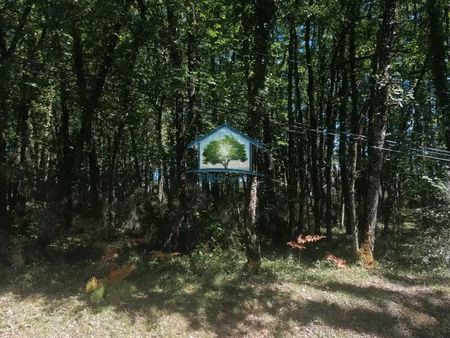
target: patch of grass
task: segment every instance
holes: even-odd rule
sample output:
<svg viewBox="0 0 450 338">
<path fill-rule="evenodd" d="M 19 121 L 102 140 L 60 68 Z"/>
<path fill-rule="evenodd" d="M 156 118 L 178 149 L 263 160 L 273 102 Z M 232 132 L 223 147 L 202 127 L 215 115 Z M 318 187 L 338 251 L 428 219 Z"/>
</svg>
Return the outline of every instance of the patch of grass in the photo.
<svg viewBox="0 0 450 338">
<path fill-rule="evenodd" d="M 450 281 L 448 276 L 405 275 L 382 269 L 368 271 L 356 266 L 345 269 L 337 269 L 320 261 L 304 262 L 281 255 L 274 255 L 263 258 L 260 274 L 250 274 L 243 270 L 245 259 L 242 254 L 232 251 L 215 250 L 194 252 L 191 257 L 182 256 L 171 262 L 157 262 L 143 258 L 139 260 L 138 269 L 126 280 L 137 288 L 135 292 L 115 295 L 92 304 L 83 289 L 90 269 L 84 265 L 50 264 L 27 265 L 22 271 L 0 270 L 0 337 L 38 337 L 59 336 L 82 337 L 98 335 L 115 336 L 192 337 L 234 336 L 265 337 L 359 337 L 363 336 L 396 337 L 422 336 L 445 337 L 449 335 Z"/>
</svg>

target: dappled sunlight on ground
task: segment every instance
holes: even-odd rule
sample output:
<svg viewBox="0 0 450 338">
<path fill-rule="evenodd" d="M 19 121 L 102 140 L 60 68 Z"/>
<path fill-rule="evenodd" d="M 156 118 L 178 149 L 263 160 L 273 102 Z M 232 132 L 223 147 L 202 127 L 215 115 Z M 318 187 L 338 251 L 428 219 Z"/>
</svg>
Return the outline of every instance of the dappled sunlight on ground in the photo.
<svg viewBox="0 0 450 338">
<path fill-rule="evenodd" d="M 85 279 L 82 267 L 38 267 L 36 272 L 10 273 L 0 284 L 0 337 L 79 337 L 104 335 L 109 336 L 198 337 L 318 337 L 448 337 L 450 332 L 450 293 L 448 287 L 450 281 L 449 277 L 431 278 L 416 276 L 406 277 L 378 270 L 369 272 L 357 267 L 341 270 L 330 267 L 311 268 L 301 267 L 293 269 L 289 266 L 281 269 L 274 262 L 264 261 L 260 275 L 248 275 L 239 270 L 230 272 L 205 268 L 193 273 L 186 262 L 175 263 L 155 263 L 143 266 L 130 279 L 138 288 L 134 294 L 118 298 L 107 298 L 94 305 L 83 291 Z"/>
</svg>

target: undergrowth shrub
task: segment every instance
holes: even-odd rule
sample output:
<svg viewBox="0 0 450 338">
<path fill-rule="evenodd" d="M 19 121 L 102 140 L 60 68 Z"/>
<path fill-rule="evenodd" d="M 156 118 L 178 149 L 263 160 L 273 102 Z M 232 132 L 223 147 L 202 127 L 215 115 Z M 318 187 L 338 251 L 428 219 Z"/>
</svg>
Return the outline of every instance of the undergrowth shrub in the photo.
<svg viewBox="0 0 450 338">
<path fill-rule="evenodd" d="M 419 190 L 415 201 L 416 207 L 413 211 L 415 219 L 419 226 L 412 234 L 403 235 L 399 235 L 391 245 L 389 246 L 385 257 L 389 264 L 404 267 L 413 270 L 424 272 L 430 272 L 450 271 L 450 174 L 443 178 L 435 178 L 423 177 L 419 185 L 423 194 Z"/>
<path fill-rule="evenodd" d="M 216 247 L 211 249 L 206 245 L 199 245 L 193 253 L 192 258 L 193 260 L 199 268 L 210 272 L 215 271 L 230 272 L 235 271 L 241 266 L 244 259 L 243 255 L 237 250 L 231 249 L 223 249 L 220 247 Z"/>
</svg>

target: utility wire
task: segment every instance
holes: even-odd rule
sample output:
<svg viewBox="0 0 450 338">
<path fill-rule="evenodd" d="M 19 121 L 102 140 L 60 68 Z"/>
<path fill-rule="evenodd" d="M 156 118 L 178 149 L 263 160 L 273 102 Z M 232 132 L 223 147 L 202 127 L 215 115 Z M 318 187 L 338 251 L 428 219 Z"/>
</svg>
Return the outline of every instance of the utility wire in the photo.
<svg viewBox="0 0 450 338">
<path fill-rule="evenodd" d="M 309 131 L 321 133 L 325 135 L 334 135 L 339 137 L 343 134 L 356 137 L 365 140 L 369 139 L 367 136 L 360 134 L 355 134 L 348 132 L 343 132 L 335 133 L 327 131 L 325 127 L 320 127 L 316 129 L 310 128 L 305 128 L 310 126 L 310 125 L 302 123 L 295 122 L 296 126 L 294 126 L 294 129 L 297 128 L 305 129 Z M 418 148 L 412 147 L 407 148 L 414 151 L 423 152 L 427 152 L 436 153 L 445 156 L 450 156 L 450 151 L 438 148 L 434 148 L 422 146 Z M 388 140 L 384 141 L 389 144 L 402 146 L 402 143 L 396 141 Z"/>
<path fill-rule="evenodd" d="M 403 151 L 390 148 L 371 146 L 374 148 L 397 153 L 408 154 L 415 152 L 417 156 L 441 161 L 450 162 L 450 152 L 442 149 L 436 148 L 422 147 L 426 149 L 422 149 L 411 147 L 406 148 L 407 151 Z M 295 126 L 291 126 L 294 128 L 286 130 L 289 132 L 301 134 L 306 134 L 309 132 L 313 132 L 322 134 L 325 136 L 336 136 L 339 140 L 344 139 L 345 142 L 349 142 L 348 137 L 341 137 L 343 134 L 355 136 L 359 137 L 359 141 L 367 141 L 367 136 L 363 135 L 356 135 L 349 133 L 344 132 L 336 133 L 318 129 L 327 129 L 322 127 L 317 129 Z M 385 143 L 392 145 L 397 145 L 402 146 L 401 143 L 389 140 L 385 140 Z"/>
<path fill-rule="evenodd" d="M 307 134 L 308 132 L 312 132 L 319 133 L 325 136 L 332 135 L 344 140 L 344 141 L 349 143 L 348 136 L 356 136 L 358 139 L 358 141 L 367 141 L 367 136 L 359 134 L 353 134 L 348 132 L 344 132 L 336 133 L 328 131 L 323 127 L 319 127 L 316 129 L 310 128 L 309 129 L 310 125 L 303 123 L 297 123 L 298 125 L 290 127 L 294 129 L 290 129 L 286 131 L 299 134 Z M 446 158 L 450 155 L 450 151 L 445 150 L 437 148 L 425 147 L 418 148 L 408 147 L 407 150 L 418 152 L 423 154 L 418 154 L 419 156 L 435 159 L 446 161 L 450 161 L 450 158 Z M 399 142 L 389 140 L 385 140 L 385 143 L 392 145 L 397 145 L 401 146 L 403 145 Z M 382 148 L 380 149 L 393 151 L 398 152 L 402 152 L 402 151 L 389 148 Z M 276 123 L 284 125 L 283 123 L 274 121 Z M 437 155 L 435 156 L 429 156 L 431 155 Z"/>
</svg>

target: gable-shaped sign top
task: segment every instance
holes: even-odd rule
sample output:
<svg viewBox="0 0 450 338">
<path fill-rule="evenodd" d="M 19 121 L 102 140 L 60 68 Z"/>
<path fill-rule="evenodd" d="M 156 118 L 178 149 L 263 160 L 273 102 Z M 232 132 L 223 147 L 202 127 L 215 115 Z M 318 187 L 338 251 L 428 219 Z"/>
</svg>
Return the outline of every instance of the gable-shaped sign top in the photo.
<svg viewBox="0 0 450 338">
<path fill-rule="evenodd" d="M 190 148 L 196 148 L 199 153 L 199 162 L 197 171 L 202 172 L 231 172 L 252 173 L 252 145 L 260 148 L 264 148 L 263 144 L 256 140 L 251 138 L 225 123 L 203 136 L 191 142 L 187 146 Z"/>
</svg>

